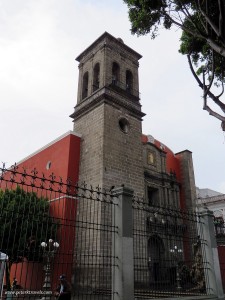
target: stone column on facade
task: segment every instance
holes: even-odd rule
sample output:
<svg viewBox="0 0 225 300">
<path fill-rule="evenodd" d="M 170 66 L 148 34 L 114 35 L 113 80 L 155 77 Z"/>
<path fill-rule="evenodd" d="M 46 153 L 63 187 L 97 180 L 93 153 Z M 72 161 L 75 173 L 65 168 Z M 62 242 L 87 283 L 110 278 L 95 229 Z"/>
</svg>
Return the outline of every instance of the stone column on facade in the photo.
<svg viewBox="0 0 225 300">
<path fill-rule="evenodd" d="M 185 205 L 187 209 L 193 209 L 196 205 L 195 201 L 196 197 L 196 188 L 195 184 L 194 171 L 192 157 L 192 152 L 188 150 L 186 150 L 175 154 L 178 158 L 179 157 L 181 165 L 181 174 L 182 188 L 182 192 L 184 195 L 185 201 Z"/>
</svg>

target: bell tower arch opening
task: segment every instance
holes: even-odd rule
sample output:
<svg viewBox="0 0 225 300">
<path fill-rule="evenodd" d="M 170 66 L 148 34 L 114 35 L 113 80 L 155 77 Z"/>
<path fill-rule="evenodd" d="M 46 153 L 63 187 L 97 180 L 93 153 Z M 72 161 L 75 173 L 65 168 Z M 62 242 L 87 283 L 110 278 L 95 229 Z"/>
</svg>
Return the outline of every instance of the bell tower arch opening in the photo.
<svg viewBox="0 0 225 300">
<path fill-rule="evenodd" d="M 100 64 L 98 63 L 96 63 L 93 70 L 93 92 L 97 90 L 98 88 L 99 90 L 100 84 Z"/>
<path fill-rule="evenodd" d="M 120 79 L 120 67 L 118 63 L 117 62 L 113 62 L 112 67 L 112 84 L 115 85 L 119 85 Z"/>
<path fill-rule="evenodd" d="M 87 72 L 85 72 L 83 76 L 83 80 L 82 91 L 82 99 L 85 99 L 88 95 L 88 89 L 89 77 L 89 73 Z"/>
<path fill-rule="evenodd" d="M 134 92 L 133 91 L 133 75 L 131 71 L 129 70 L 127 70 L 126 73 L 126 90 L 130 93 Z"/>
</svg>

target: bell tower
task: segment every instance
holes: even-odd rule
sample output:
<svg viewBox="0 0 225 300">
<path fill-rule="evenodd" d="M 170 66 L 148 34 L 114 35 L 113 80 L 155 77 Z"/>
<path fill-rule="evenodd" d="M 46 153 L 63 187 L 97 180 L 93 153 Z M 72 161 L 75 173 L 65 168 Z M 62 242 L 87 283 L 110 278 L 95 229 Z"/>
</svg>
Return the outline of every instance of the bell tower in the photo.
<svg viewBox="0 0 225 300">
<path fill-rule="evenodd" d="M 98 185 L 108 189 L 114 186 L 121 186 L 122 183 L 127 187 L 132 188 L 137 195 L 142 196 L 144 193 L 144 176 L 142 156 L 142 144 L 141 140 L 142 130 L 142 118 L 145 114 L 141 110 L 139 94 L 138 69 L 141 55 L 123 43 L 122 39 L 118 39 L 105 32 L 76 58 L 79 63 L 79 76 L 77 102 L 74 113 L 71 116 L 74 122 L 74 131 L 79 132 L 82 136 L 79 181 L 85 181 L 87 184 Z"/>
</svg>

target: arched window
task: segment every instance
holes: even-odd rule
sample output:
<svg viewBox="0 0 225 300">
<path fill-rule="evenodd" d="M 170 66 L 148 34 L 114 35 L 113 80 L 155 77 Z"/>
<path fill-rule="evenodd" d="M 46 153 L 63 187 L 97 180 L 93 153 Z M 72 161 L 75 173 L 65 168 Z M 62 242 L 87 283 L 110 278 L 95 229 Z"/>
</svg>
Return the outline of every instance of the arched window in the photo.
<svg viewBox="0 0 225 300">
<path fill-rule="evenodd" d="M 100 64 L 98 63 L 96 63 L 94 67 L 93 74 L 94 72 L 93 81 L 93 91 L 97 90 L 98 88 L 99 90 L 100 80 Z"/>
<path fill-rule="evenodd" d="M 117 85 L 119 84 L 120 67 L 119 66 L 116 62 L 113 62 L 112 69 L 112 84 Z"/>
<path fill-rule="evenodd" d="M 89 76 L 88 72 L 85 72 L 84 76 L 83 74 L 83 79 L 82 94 L 82 99 L 86 98 L 88 95 L 88 84 Z"/>
<path fill-rule="evenodd" d="M 126 73 L 126 90 L 131 93 L 133 89 L 133 75 L 131 71 L 127 70 Z"/>
</svg>

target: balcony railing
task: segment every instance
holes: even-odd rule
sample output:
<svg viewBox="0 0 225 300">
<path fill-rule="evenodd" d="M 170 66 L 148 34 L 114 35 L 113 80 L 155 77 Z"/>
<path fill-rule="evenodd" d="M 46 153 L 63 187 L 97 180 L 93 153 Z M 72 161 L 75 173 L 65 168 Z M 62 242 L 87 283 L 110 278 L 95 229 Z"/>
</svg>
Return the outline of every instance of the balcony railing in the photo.
<svg viewBox="0 0 225 300">
<path fill-rule="evenodd" d="M 128 94 L 132 96 L 134 96 L 140 98 L 140 94 L 138 90 L 134 89 L 132 85 L 130 84 L 119 81 L 116 79 L 112 78 L 108 78 L 107 83 L 108 81 L 108 86 L 113 87 L 113 88 L 122 90 Z"/>
</svg>

